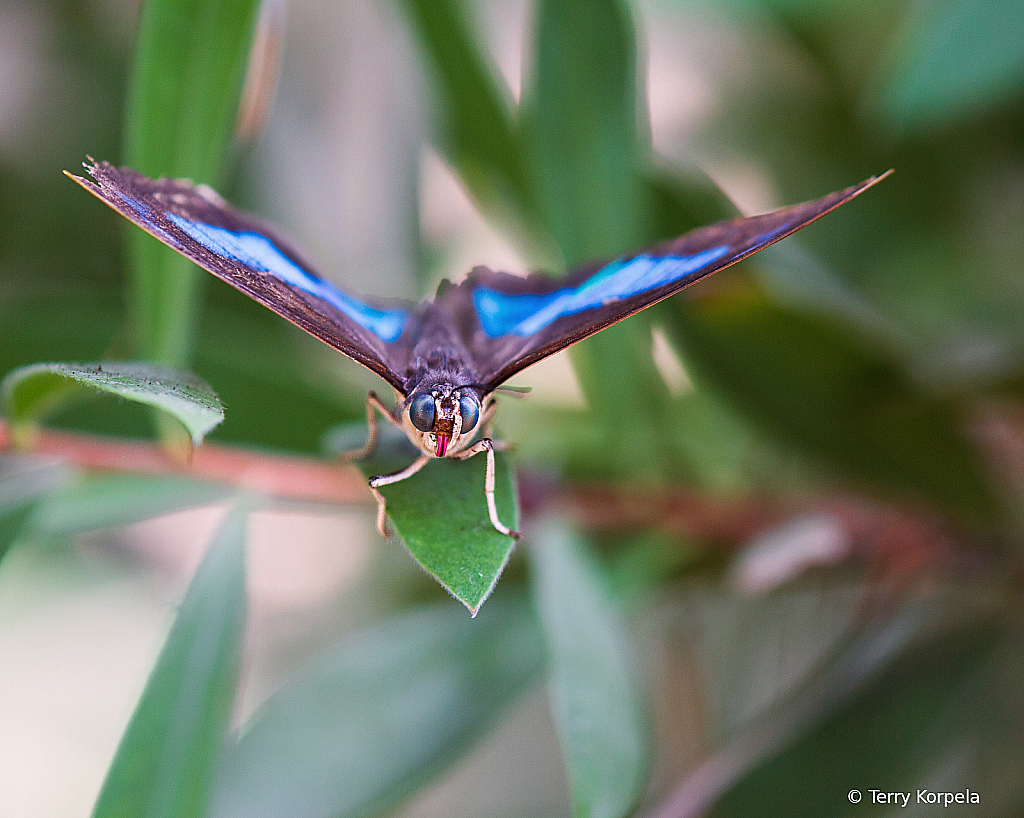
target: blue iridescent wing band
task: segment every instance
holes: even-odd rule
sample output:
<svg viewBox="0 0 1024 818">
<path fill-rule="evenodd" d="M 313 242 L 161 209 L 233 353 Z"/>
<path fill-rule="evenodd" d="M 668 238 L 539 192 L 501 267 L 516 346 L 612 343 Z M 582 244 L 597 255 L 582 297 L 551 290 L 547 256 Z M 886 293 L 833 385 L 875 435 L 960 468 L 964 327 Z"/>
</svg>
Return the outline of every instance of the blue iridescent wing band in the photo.
<svg viewBox="0 0 1024 818">
<path fill-rule="evenodd" d="M 406 387 L 401 373 L 407 365 L 409 346 L 403 337 L 415 310 L 406 304 L 371 302 L 345 294 L 320 276 L 272 228 L 260 220 L 231 208 L 210 189 L 182 180 L 166 179 L 152 180 L 128 168 L 119 169 L 105 162 L 84 165 L 92 179 L 67 175 L 129 219 L 194 262 L 324 342 L 371 369 L 401 391 Z"/>
<path fill-rule="evenodd" d="M 488 393 L 520 370 L 583 339 L 792 234 L 876 184 L 889 173 L 813 201 L 761 215 L 724 221 L 695 230 L 677 239 L 606 264 L 587 266 L 560 281 L 537 274 L 524 278 L 477 267 L 465 282 L 438 296 L 455 326 L 471 327 L 465 345 L 472 350 L 483 391 Z"/>
</svg>

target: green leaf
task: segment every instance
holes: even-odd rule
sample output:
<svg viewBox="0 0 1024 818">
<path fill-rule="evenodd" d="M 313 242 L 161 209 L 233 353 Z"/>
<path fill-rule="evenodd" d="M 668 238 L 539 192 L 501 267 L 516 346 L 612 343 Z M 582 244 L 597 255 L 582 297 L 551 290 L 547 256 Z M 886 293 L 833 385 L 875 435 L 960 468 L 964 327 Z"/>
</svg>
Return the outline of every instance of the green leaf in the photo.
<svg viewBox="0 0 1024 818">
<path fill-rule="evenodd" d="M 541 192 L 546 222 L 568 266 L 634 249 L 640 220 L 638 171 L 640 166 L 638 122 L 638 85 L 635 35 L 628 7 L 619 0 L 541 0 L 538 11 L 531 82 L 524 90 L 522 107 L 526 119 L 536 183 Z"/>
<path fill-rule="evenodd" d="M 890 119 L 905 127 L 933 127 L 964 120 L 997 103 L 1018 97 L 1024 88 L 1024 39 L 1021 22 L 1021 8 L 1018 0 L 939 0 L 918 7 L 919 13 L 911 16 L 903 37 L 897 40 L 894 49 L 898 62 L 893 77 L 881 95 L 881 106 Z"/>
<path fill-rule="evenodd" d="M 407 13 L 431 70 L 435 97 L 434 115 L 439 149 L 481 208 L 497 217 L 523 238 L 536 240 L 535 232 L 539 221 L 539 207 L 533 181 L 530 176 L 521 133 L 512 108 L 512 97 L 474 41 L 464 5 L 453 0 L 399 0 Z"/>
<path fill-rule="evenodd" d="M 642 147 L 646 138 L 639 130 L 638 73 L 635 34 L 628 6 L 618 0 L 543 0 L 538 9 L 531 69 L 522 105 L 537 188 L 541 193 L 545 221 L 567 267 L 633 250 L 644 239 L 641 177 Z M 670 476 L 678 459 L 668 425 L 670 396 L 651 358 L 651 330 L 647 319 L 637 318 L 606 330 L 574 347 L 570 353 L 582 391 L 606 430 L 607 461 L 617 464 L 623 473 L 656 479 Z M 623 424 L 621 406 L 630 405 L 631 422 Z"/>
<path fill-rule="evenodd" d="M 135 60 L 131 76 L 126 129 L 126 162 L 146 175 L 184 177 L 216 186 L 224 179 L 230 141 L 258 7 L 258 0 L 149 0 L 142 4 Z M 203 274 L 190 262 L 141 231 L 132 229 L 129 234 L 132 268 L 131 300 L 137 323 L 139 356 L 178 367 L 189 359 L 200 280 Z"/>
<path fill-rule="evenodd" d="M 653 342 L 650 316 L 640 315 L 611 326 L 572 347 L 570 355 L 579 384 L 588 401 L 588 408 L 602 427 L 601 458 L 617 474 L 635 480 L 651 482 L 678 477 L 685 467 L 681 465 L 683 457 L 675 434 L 671 395 L 652 359 Z"/>
<path fill-rule="evenodd" d="M 68 482 L 37 503 L 28 524 L 30 531 L 46 536 L 62 536 L 98 529 L 126 525 L 181 510 L 223 501 L 232 490 L 224 485 L 182 477 L 129 474 L 98 475 L 90 474 Z"/>
<path fill-rule="evenodd" d="M 352 818 L 382 813 L 438 771 L 446 768 L 536 674 L 543 656 L 537 626 L 523 600 L 497 600 L 473 621 L 448 604 L 414 612 L 356 638 L 327 653 L 273 695 L 244 727 L 238 743 L 226 752 L 214 799 L 212 818 Z"/>
<path fill-rule="evenodd" d="M 27 519 L 30 515 L 35 505 L 35 499 L 32 495 L 22 496 L 21 487 L 17 481 L 6 479 L 0 482 L 0 561 L 4 557 L 12 545 L 17 541 Z"/>
<path fill-rule="evenodd" d="M 16 424 L 37 422 L 50 412 L 86 387 L 113 394 L 125 399 L 158 408 L 174 417 L 185 427 L 194 445 L 199 445 L 205 436 L 224 419 L 224 411 L 216 395 L 205 382 L 193 375 L 152 365 L 127 362 L 105 362 L 98 364 L 58 363 L 34 364 L 12 371 L 0 383 L 0 398 L 6 415 Z"/>
<path fill-rule="evenodd" d="M 556 523 L 548 522 L 535 532 L 535 545 L 531 551 L 537 602 L 550 656 L 552 709 L 561 742 L 571 788 L 574 818 L 617 818 L 627 813 L 640 795 L 648 762 L 648 738 L 642 696 L 623 623 L 608 593 L 605 579 L 577 536 Z"/>
<path fill-rule="evenodd" d="M 497 531 L 490 522 L 484 492 L 486 465 L 486 454 L 479 454 L 468 460 L 432 459 L 419 473 L 408 479 L 379 489 L 386 499 L 388 516 L 395 530 L 417 562 L 475 615 L 494 588 L 514 546 L 514 539 Z M 495 496 L 499 519 L 513 530 L 518 526 L 518 503 L 508 457 L 496 452 Z M 361 471 L 368 477 L 398 471 L 411 463 L 419 453 L 392 436 L 390 447 L 384 441 L 378 449 L 385 455 L 360 464 Z"/>
<path fill-rule="evenodd" d="M 27 458 L 15 457 L 2 457 L 0 461 L 0 560 L 17 540 L 39 504 L 49 494 L 57 490 L 70 476 L 69 471 L 61 465 Z"/>
<path fill-rule="evenodd" d="M 686 352 L 688 363 L 756 426 L 837 470 L 843 476 L 904 499 L 928 500 L 956 515 L 990 523 L 1004 514 L 979 456 L 960 431 L 962 421 L 953 405 L 918 388 L 894 363 L 834 322 L 827 323 L 772 304 L 753 293 L 671 302 L 661 311 L 668 332 Z"/>
<path fill-rule="evenodd" d="M 93 813 L 93 818 L 206 818 L 215 769 L 229 720 L 239 667 L 246 606 L 244 558 L 246 511 L 237 507 L 229 513 L 192 582 L 110 768 Z"/>
</svg>

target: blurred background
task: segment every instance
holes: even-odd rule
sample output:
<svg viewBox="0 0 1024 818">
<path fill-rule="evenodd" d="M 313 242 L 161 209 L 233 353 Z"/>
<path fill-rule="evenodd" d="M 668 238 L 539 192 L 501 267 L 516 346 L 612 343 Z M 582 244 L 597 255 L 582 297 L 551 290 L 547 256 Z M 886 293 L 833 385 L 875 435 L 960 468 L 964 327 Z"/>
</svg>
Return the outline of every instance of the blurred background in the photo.
<svg viewBox="0 0 1024 818">
<path fill-rule="evenodd" d="M 733 269 L 517 376 L 533 394 L 501 407 L 500 432 L 513 442 L 528 546 L 519 549 L 495 593 L 494 639 L 522 648 L 522 675 L 449 741 L 394 763 L 383 793 L 342 809 L 260 774 L 289 764 L 269 752 L 218 790 L 214 815 L 701 815 L 895 813 L 899 807 L 870 805 L 868 791 L 976 791 L 970 815 L 1019 815 L 1024 808 L 1020 565 L 1024 479 L 1024 12 L 1018 0 L 729 0 L 648 0 L 600 5 L 512 0 L 438 4 L 452 17 L 439 23 L 415 0 L 265 0 L 257 40 L 263 67 L 216 186 L 232 202 L 281 224 L 325 275 L 354 293 L 420 298 L 479 263 L 513 272 L 565 269 L 647 245 L 717 219 L 809 200 L 894 168 L 894 176 L 814 226 Z M 0 676 L 0 815 L 88 815 L 192 573 L 224 515 L 224 487 L 178 478 L 85 473 L 74 464 L 3 453 L 0 466 Z M 0 375 L 35 361 L 89 361 L 140 356 L 138 304 L 131 293 L 131 227 L 61 176 L 88 156 L 123 164 L 139 6 L 128 0 L 0 0 Z M 375 534 L 370 506 L 283 498 L 249 517 L 246 652 L 233 724 L 238 727 L 272 693 L 347 638 L 426 605 L 439 608 L 422 633 L 468 633 L 469 617 L 396 544 Z M 196 372 L 216 389 L 228 414 L 210 441 L 262 452 L 321 457 L 336 426 L 363 419 L 365 393 L 380 380 L 209 276 L 202 277 L 182 343 L 157 357 Z M 558 608 L 527 554 L 561 538 L 577 545 L 613 622 L 625 621 L 625 649 L 644 712 L 639 770 L 620 808 L 584 810 L 563 721 L 550 711 L 544 677 L 559 678 L 549 608 Z M 67 407 L 50 422 L 67 430 L 124 439 L 153 436 L 146 409 L 104 398 Z M 415 629 L 392 643 L 386 625 L 359 638 L 381 650 L 423 643 Z M 496 99 L 520 148 L 515 155 L 486 118 Z M 549 642 L 510 615 L 530 595 Z M 425 744 L 413 718 L 403 746 Z M 341 741 L 310 726 L 310 745 Z M 460 661 L 477 668 L 487 657 L 467 648 Z M 361 793 L 361 771 L 336 786 Z"/>
</svg>

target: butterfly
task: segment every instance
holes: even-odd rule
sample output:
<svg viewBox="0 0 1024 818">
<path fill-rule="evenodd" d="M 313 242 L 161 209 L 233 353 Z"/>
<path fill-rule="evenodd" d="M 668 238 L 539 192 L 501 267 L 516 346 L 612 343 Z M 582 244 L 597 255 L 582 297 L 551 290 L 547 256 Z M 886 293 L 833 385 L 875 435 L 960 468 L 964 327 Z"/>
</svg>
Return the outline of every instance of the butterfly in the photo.
<svg viewBox="0 0 1024 818">
<path fill-rule="evenodd" d="M 490 522 L 502 535 L 520 536 L 500 521 L 494 500 L 495 451 L 504 445 L 488 436 L 496 405 L 494 395 L 509 378 L 529 366 L 792 234 L 868 189 L 892 171 L 810 202 L 751 217 L 720 221 L 643 251 L 580 269 L 559 280 L 535 273 L 525 278 L 477 266 L 461 284 L 442 281 L 432 301 L 415 304 L 351 296 L 317 274 L 277 229 L 258 218 L 234 209 L 209 187 L 171 178 L 153 180 L 129 168 L 91 160 L 84 164 L 90 178 L 67 175 L 140 227 L 224 281 L 382 377 L 395 391 L 397 404 L 389 409 L 373 391 L 367 397 L 369 440 L 353 457 L 367 456 L 375 447 L 378 436 L 377 415 L 404 431 L 421 454 L 402 471 L 370 478 L 369 485 L 378 502 L 377 527 L 385 535 L 386 504 L 378 488 L 413 476 L 433 458 L 466 458 L 486 453 L 485 494 Z"/>
</svg>

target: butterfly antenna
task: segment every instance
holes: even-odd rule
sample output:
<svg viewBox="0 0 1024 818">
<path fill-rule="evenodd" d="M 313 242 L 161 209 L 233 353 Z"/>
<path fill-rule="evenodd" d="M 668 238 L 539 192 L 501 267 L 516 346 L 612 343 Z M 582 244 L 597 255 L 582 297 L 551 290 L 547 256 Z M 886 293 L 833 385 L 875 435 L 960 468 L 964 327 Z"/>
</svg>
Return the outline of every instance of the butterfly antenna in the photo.
<svg viewBox="0 0 1024 818">
<path fill-rule="evenodd" d="M 495 388 L 492 392 L 497 393 L 499 392 L 517 398 L 522 399 L 532 391 L 532 387 L 503 385 Z"/>
</svg>

